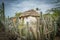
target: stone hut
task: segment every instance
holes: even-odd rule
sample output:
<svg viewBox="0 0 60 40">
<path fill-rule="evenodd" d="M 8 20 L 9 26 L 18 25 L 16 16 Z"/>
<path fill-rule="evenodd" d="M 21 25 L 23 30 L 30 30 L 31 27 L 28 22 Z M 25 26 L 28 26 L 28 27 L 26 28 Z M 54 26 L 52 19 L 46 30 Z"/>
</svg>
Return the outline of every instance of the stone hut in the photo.
<svg viewBox="0 0 60 40">
<path fill-rule="evenodd" d="M 26 27 L 28 32 L 28 29 L 31 33 L 32 31 L 32 33 L 37 40 L 37 34 L 39 33 L 37 33 L 39 26 L 39 22 L 40 18 L 39 20 L 40 16 L 40 12 L 39 14 L 38 10 L 31 9 L 31 10 L 26 11 L 22 13 L 19 17 L 19 22 L 23 24 L 19 26 L 20 30 L 20 35 L 23 35 L 21 33 L 21 29 L 26 29 Z M 26 34 L 27 34 L 27 33 L 26 32 Z"/>
</svg>

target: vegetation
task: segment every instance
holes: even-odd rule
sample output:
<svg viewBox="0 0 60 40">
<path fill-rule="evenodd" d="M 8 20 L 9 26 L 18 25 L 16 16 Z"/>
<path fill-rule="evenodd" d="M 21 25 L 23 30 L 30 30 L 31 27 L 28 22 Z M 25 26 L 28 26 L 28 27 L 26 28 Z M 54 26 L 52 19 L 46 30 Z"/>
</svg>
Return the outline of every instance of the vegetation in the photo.
<svg viewBox="0 0 60 40">
<path fill-rule="evenodd" d="M 47 13 L 46 14 L 43 14 L 43 16 L 47 18 L 46 20 L 45 19 L 41 18 L 42 19 L 42 21 L 41 20 L 39 20 L 41 22 L 41 25 L 39 25 L 39 27 L 37 26 L 34 30 L 34 27 L 30 27 L 28 26 L 29 23 L 26 24 L 26 26 L 24 26 L 24 20 L 21 20 L 22 22 L 20 22 L 20 23 L 18 21 L 18 17 L 22 14 L 22 12 L 16 12 L 15 16 L 17 19 L 16 20 L 17 22 L 16 22 L 16 28 L 18 28 L 17 30 L 19 31 L 19 34 L 16 32 L 16 30 L 13 30 L 13 31 L 9 30 L 8 36 L 10 36 L 11 37 L 10 40 L 16 40 L 18 35 L 19 35 L 20 39 L 22 39 L 22 40 L 24 39 L 24 40 L 40 40 L 40 37 L 41 37 L 41 39 L 44 39 L 45 40 L 46 39 L 46 40 L 51 40 L 51 39 L 49 39 L 49 36 L 51 37 L 51 34 L 53 35 L 53 33 L 46 34 L 46 38 L 44 38 L 45 37 L 44 33 L 47 30 L 48 31 L 49 29 L 51 30 L 52 28 L 50 29 L 51 25 L 49 25 L 49 23 L 51 24 L 52 20 L 50 21 L 47 20 L 49 16 L 50 17 L 50 16 L 52 17 L 54 22 L 56 22 L 56 24 L 57 24 L 58 28 L 60 28 L 60 8 L 52 8 L 53 9 L 47 10 Z M 0 17 L 0 20 L 5 18 L 5 15 L 4 15 L 4 4 L 2 4 L 3 5 L 3 12 L 2 9 L 0 9 L 0 14 L 2 14 L 0 15 L 1 17 Z M 1 32 L 3 30 L 4 32 L 5 29 L 4 26 L 1 21 L 0 21 L 0 25 L 1 27 L 0 27 L 1 29 L 0 29 Z M 13 28 L 12 29 L 14 29 L 15 26 L 11 25 L 12 24 L 12 22 L 8 25 L 8 23 L 7 24 L 8 26 L 7 27 L 11 26 L 12 27 L 13 26 Z M 46 30 L 44 30 L 44 27 L 47 27 L 48 28 L 48 30 L 46 29 Z M 59 2 L 59 0 L 57 0 L 57 2 L 54 2 L 54 3 L 58 3 Z M 36 8 L 37 11 L 40 9 Z M 52 27 L 54 26 L 55 27 L 54 25 L 53 25 L 54 23 L 52 25 Z M 8 20 L 7 22 L 11 22 Z M 32 21 L 31 24 L 33 24 L 34 25 Z M 2 17 L 1 15 L 3 15 Z M 35 30 L 36 28 L 37 30 Z M 42 23 L 43 20 L 43 23 Z M 17 26 L 17 25 L 19 25 Z M 38 27 L 38 29 L 37 28 Z M 39 30 L 39 29 L 41 29 Z M 51 13 L 51 14 L 50 14 Z M 41 16 L 42 16 L 42 15 Z M 47 17 L 46 17 L 47 16 Z M 51 18 L 50 19 L 51 19 Z M 12 21 L 12 20 L 11 20 Z M 45 22 L 45 23 L 44 23 Z M 18 24 L 19 23 L 19 24 Z M 46 24 L 46 25 L 45 25 Z M 3 27 L 2 27 L 3 26 Z M 9 28 L 10 29 L 10 28 Z M 42 35 L 43 35 L 43 36 Z M 44 36 L 44 37 L 43 36 Z M 47 36 L 48 36 L 48 37 Z M 53 37 L 53 36 L 52 36 Z M 15 37 L 15 38 L 14 38 Z"/>
<path fill-rule="evenodd" d="M 15 17 L 19 17 L 22 13 L 20 12 L 16 12 Z"/>
</svg>

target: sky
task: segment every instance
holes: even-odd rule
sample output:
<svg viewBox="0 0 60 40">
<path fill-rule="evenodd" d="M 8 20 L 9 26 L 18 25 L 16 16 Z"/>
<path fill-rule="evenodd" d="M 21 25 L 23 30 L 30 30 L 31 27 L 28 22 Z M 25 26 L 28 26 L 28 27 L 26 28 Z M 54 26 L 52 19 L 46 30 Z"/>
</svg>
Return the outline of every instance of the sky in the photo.
<svg viewBox="0 0 60 40">
<path fill-rule="evenodd" d="M 5 6 L 5 16 L 8 17 L 8 16 L 11 17 L 15 16 L 15 13 L 18 12 L 22 12 L 32 9 L 39 8 L 40 10 L 40 12 L 41 10 L 44 14 L 46 10 L 57 7 L 60 7 L 60 0 L 58 0 L 58 3 L 57 0 L 4 0 Z M 0 4 L 2 1 L 3 0 L 0 0 Z"/>
</svg>

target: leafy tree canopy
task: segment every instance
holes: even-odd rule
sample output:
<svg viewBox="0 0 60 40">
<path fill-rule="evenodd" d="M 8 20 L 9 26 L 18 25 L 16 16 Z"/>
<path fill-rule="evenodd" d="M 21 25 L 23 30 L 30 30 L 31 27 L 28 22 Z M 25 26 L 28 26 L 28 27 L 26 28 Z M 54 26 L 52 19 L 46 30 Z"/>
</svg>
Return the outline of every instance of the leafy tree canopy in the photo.
<svg viewBox="0 0 60 40">
<path fill-rule="evenodd" d="M 22 13 L 23 12 L 16 12 L 15 17 L 19 17 Z"/>
</svg>

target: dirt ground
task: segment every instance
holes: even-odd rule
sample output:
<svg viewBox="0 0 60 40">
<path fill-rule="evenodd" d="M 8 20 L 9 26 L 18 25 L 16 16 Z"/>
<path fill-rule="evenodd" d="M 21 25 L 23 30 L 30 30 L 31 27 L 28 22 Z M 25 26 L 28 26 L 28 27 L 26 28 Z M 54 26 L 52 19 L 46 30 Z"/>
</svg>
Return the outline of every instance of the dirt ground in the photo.
<svg viewBox="0 0 60 40">
<path fill-rule="evenodd" d="M 60 37 L 58 35 L 57 37 L 56 35 L 55 40 L 60 40 Z"/>
</svg>

